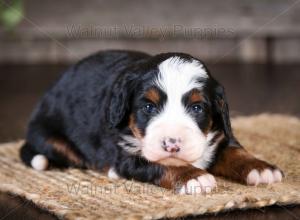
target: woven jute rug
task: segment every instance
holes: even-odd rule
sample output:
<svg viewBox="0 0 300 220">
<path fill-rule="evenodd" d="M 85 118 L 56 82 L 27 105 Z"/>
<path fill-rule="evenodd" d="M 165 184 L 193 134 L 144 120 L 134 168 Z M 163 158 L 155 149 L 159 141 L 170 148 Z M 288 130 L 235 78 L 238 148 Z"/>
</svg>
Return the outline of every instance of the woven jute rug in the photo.
<svg viewBox="0 0 300 220">
<path fill-rule="evenodd" d="M 75 169 L 41 171 L 36 171 L 26 167 L 22 164 L 18 156 L 18 151 L 22 141 L 0 145 L 0 191 L 13 193 L 32 201 L 38 206 L 51 212 L 60 218 L 77 219 L 154 219 L 165 217 L 176 217 L 224 211 L 229 209 L 259 207 L 275 204 L 300 204 L 300 119 L 286 116 L 261 114 L 257 116 L 247 117 L 240 117 L 233 119 L 233 125 L 236 135 L 244 146 L 258 157 L 278 165 L 284 172 L 286 176 L 283 182 L 267 186 L 250 187 L 228 181 L 217 177 L 218 189 L 209 195 L 178 195 L 171 191 L 148 184 L 144 184 L 132 181 L 120 180 L 110 180 L 103 174 L 89 170 L 83 171 Z"/>
</svg>

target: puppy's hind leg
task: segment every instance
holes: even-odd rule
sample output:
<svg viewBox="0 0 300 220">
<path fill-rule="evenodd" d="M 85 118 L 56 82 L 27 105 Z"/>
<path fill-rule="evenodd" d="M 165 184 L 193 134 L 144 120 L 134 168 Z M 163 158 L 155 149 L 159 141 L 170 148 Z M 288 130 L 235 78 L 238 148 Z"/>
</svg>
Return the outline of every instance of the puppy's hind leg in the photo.
<svg viewBox="0 0 300 220">
<path fill-rule="evenodd" d="M 20 154 L 20 156 L 23 162 L 28 166 L 30 166 L 37 170 L 45 170 L 47 169 L 49 165 L 49 161 L 46 156 L 43 155 L 36 152 L 32 146 L 27 142 L 21 147 Z"/>
<path fill-rule="evenodd" d="M 22 147 L 20 152 L 20 156 L 23 161 L 26 165 L 30 166 L 37 170 L 44 170 L 52 166 L 62 168 L 66 168 L 70 166 L 84 168 L 85 166 L 84 160 L 84 156 L 80 152 L 78 148 L 70 141 L 66 138 L 61 135 L 53 135 L 53 132 L 49 132 L 44 128 L 36 126 L 35 127 L 31 126 L 29 132 L 27 136 L 26 143 Z"/>
</svg>

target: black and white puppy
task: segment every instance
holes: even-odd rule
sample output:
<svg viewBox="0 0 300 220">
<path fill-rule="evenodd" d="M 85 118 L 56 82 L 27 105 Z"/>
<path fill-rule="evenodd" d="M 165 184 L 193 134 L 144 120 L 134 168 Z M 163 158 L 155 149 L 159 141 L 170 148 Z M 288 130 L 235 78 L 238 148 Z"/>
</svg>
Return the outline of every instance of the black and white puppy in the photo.
<svg viewBox="0 0 300 220">
<path fill-rule="evenodd" d="M 32 114 L 25 143 L 21 150 L 21 157 L 25 163 L 38 170 L 44 170 L 51 166 L 89 168 L 107 172 L 110 177 L 122 177 L 155 184 L 170 189 L 176 189 L 181 193 L 194 193 L 209 192 L 217 185 L 213 175 L 219 175 L 245 184 L 254 185 L 262 183 L 268 184 L 281 181 L 283 176 L 282 172 L 274 166 L 255 158 L 244 149 L 235 138 L 232 132 L 224 89 L 210 74 L 208 70 L 201 61 L 189 55 L 181 53 L 166 53 L 153 56 L 140 52 L 126 51 L 104 51 L 93 55 L 81 61 L 67 70 L 53 87 L 45 94 Z"/>
</svg>

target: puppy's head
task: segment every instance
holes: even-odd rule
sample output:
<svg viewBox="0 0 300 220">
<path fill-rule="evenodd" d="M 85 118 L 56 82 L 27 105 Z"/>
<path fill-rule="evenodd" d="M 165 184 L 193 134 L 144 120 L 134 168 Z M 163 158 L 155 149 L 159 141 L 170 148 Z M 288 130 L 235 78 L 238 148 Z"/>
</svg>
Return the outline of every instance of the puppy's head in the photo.
<svg viewBox="0 0 300 220">
<path fill-rule="evenodd" d="M 116 83 L 111 101 L 110 120 L 113 126 L 125 125 L 131 130 L 131 135 L 122 135 L 123 140 L 119 142 L 119 145 L 129 152 L 140 155 L 150 161 L 170 165 L 182 165 L 191 164 L 200 168 L 206 168 L 211 161 L 218 141 L 223 137 L 235 141 L 231 129 L 228 113 L 228 108 L 224 93 L 224 89 L 213 79 L 204 65 L 198 60 L 190 56 L 183 54 L 163 54 L 155 57 L 135 68 L 133 73 L 124 74 Z"/>
</svg>

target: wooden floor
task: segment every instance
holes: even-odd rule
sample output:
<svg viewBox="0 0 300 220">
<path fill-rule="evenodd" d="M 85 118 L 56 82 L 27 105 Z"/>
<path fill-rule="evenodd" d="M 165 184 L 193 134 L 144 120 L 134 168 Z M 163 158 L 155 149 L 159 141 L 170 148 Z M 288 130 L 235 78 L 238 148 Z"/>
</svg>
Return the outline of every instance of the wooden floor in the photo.
<svg viewBox="0 0 300 220">
<path fill-rule="evenodd" d="M 289 114 L 300 117 L 300 65 L 264 65 L 220 64 L 216 65 L 208 64 L 212 74 L 225 86 L 231 111 L 231 115 L 247 115 L 265 112 Z M 19 65 L 1 65 L 0 70 L 0 142 L 12 141 L 18 139 L 24 138 L 27 121 L 33 108 L 37 101 L 42 95 L 60 75 L 67 67 L 66 65 L 37 65 L 33 66 Z M 192 219 L 300 219 L 300 207 L 295 205 L 287 207 L 275 206 L 262 209 L 230 212 L 207 216 L 195 217 Z M 53 216 L 39 209 L 29 202 L 11 195 L 0 193 L 0 219 L 41 219 L 53 219 Z"/>
</svg>

